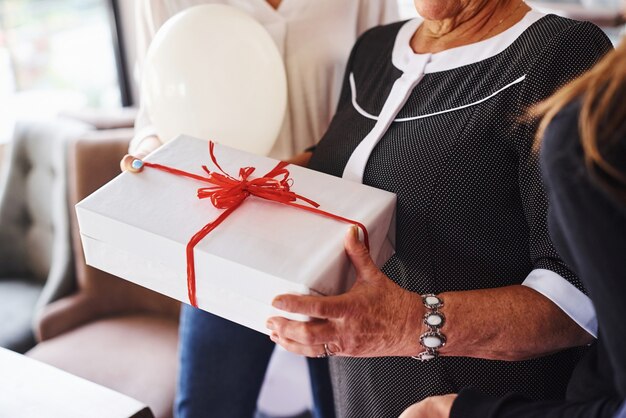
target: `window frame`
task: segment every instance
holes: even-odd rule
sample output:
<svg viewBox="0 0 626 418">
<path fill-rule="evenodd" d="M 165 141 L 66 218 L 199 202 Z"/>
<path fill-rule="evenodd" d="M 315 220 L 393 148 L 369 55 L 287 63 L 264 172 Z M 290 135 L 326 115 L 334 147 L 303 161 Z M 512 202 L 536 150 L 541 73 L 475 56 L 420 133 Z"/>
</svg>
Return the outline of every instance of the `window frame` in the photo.
<svg viewBox="0 0 626 418">
<path fill-rule="evenodd" d="M 127 58 L 121 13 L 119 3 L 120 0 L 106 0 L 111 30 L 111 34 L 116 65 L 118 83 L 120 90 L 121 107 L 128 107 L 134 104 L 133 96 L 127 66 Z"/>
</svg>

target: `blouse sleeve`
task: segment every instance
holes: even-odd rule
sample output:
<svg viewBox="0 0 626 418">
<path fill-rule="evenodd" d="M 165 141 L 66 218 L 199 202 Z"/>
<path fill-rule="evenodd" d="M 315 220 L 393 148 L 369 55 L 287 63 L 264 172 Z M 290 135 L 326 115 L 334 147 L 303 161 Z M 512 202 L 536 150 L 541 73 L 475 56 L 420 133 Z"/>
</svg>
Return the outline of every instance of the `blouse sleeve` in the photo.
<svg viewBox="0 0 626 418">
<path fill-rule="evenodd" d="M 600 326 L 601 341 L 604 351 L 601 356 L 609 360 L 612 377 L 608 379 L 615 387 L 617 393 L 622 399 L 626 399 L 626 326 L 624 322 L 626 307 L 623 296 L 626 292 L 626 285 L 624 269 L 624 255 L 626 251 L 626 203 L 616 198 L 602 180 L 602 171 L 587 169 L 578 132 L 579 106 L 570 106 L 555 117 L 545 135 L 542 156 L 545 177 L 554 213 L 552 229 L 561 230 L 563 245 L 576 266 L 577 271 L 585 281 L 595 303 Z M 602 153 L 609 159 L 614 159 L 614 167 L 626 175 L 626 123 L 621 130 L 617 131 L 615 140 L 603 146 Z"/>
<path fill-rule="evenodd" d="M 363 38 L 367 37 L 373 28 L 371 28 L 358 37 L 354 45 L 353 45 L 346 64 L 338 101 L 337 106 L 334 113 L 333 120 L 337 119 L 339 110 L 345 108 L 347 101 L 348 103 L 351 99 L 350 75 L 352 72 L 354 60 L 360 46 Z M 315 153 L 318 144 L 316 144 L 305 149 L 305 152 L 311 152 Z"/>
<path fill-rule="evenodd" d="M 361 0 L 360 3 L 359 14 L 357 24 L 357 34 L 359 35 L 371 28 L 376 26 L 394 22 L 399 20 L 399 9 L 397 1 L 381 0 Z"/>
<path fill-rule="evenodd" d="M 168 17 L 168 12 L 166 4 L 163 0 L 137 0 L 135 4 L 135 25 L 137 60 L 135 66 L 135 79 L 140 86 L 142 71 L 146 54 L 150 44 L 156 32 Z M 138 113 L 135 122 L 135 134 L 129 145 L 129 152 L 132 153 L 137 149 L 142 140 L 150 136 L 156 136 L 156 131 L 148 115 L 142 100 L 140 96 Z"/>
<path fill-rule="evenodd" d="M 597 336 L 597 322 L 594 308 L 581 282 L 570 268 L 564 263 L 554 247 L 550 238 L 547 225 L 548 202 L 544 189 L 539 166 L 538 155 L 533 149 L 537 124 L 521 123 L 515 131 L 514 139 L 518 160 L 518 173 L 520 193 L 530 233 L 529 242 L 533 269 L 523 284 L 534 289 L 555 303 L 578 324 L 593 336 Z M 562 31 L 547 43 L 542 53 L 538 56 L 528 72 L 518 102 L 518 117 L 520 121 L 529 108 L 548 97 L 559 88 L 581 75 L 599 61 L 613 46 L 601 30 L 592 24 L 579 22 Z"/>
<path fill-rule="evenodd" d="M 510 394 L 501 398 L 489 396 L 472 389 L 463 389 L 454 403 L 450 414 L 450 418 L 587 418 L 591 417 L 598 418 L 608 418 L 619 417 L 615 413 L 617 405 L 615 398 L 607 397 L 599 398 L 592 401 L 566 401 L 562 400 L 546 401 L 532 401 L 518 394 Z"/>
</svg>

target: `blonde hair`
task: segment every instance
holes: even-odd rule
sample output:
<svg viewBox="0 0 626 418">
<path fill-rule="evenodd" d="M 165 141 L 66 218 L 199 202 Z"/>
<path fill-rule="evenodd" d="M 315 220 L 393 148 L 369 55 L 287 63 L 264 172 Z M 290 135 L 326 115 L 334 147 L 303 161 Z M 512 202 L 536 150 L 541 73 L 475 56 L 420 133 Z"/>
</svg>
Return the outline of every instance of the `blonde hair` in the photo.
<svg viewBox="0 0 626 418">
<path fill-rule="evenodd" d="M 622 172 L 607 160 L 601 151 L 620 139 L 615 137 L 620 128 L 624 129 L 626 122 L 626 39 L 618 48 L 610 53 L 596 66 L 580 78 L 562 88 L 549 98 L 535 106 L 530 113 L 535 117 L 542 117 L 537 134 L 537 147 L 546 129 L 557 113 L 570 103 L 577 100 L 581 100 L 581 109 L 579 117 L 579 130 L 585 161 L 589 169 L 602 174 L 604 185 L 609 187 L 615 195 L 626 202 L 626 173 Z"/>
</svg>

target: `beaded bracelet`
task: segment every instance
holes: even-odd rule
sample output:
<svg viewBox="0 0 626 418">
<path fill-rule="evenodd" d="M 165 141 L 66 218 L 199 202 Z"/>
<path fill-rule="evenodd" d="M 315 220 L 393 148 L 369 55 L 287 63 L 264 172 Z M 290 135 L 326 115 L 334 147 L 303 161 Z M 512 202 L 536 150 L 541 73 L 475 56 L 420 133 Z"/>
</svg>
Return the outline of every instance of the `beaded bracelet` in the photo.
<svg viewBox="0 0 626 418">
<path fill-rule="evenodd" d="M 433 294 L 426 294 L 421 296 L 424 305 L 428 310 L 423 319 L 423 323 L 428 327 L 428 331 L 421 335 L 419 341 L 424 350 L 412 358 L 422 361 L 427 361 L 439 357 L 439 349 L 445 346 L 446 342 L 446 336 L 440 330 L 445 323 L 445 315 L 438 310 L 443 307 L 443 300 L 439 297 Z"/>
</svg>

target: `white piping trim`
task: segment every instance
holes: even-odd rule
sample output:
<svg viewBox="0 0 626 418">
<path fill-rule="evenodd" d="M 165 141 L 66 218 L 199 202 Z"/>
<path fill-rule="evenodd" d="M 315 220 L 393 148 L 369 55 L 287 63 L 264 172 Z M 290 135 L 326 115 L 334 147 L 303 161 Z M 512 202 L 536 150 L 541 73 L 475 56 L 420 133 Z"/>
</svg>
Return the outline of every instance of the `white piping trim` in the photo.
<svg viewBox="0 0 626 418">
<path fill-rule="evenodd" d="M 355 110 L 363 116 L 372 120 L 378 121 L 379 117 L 373 115 L 367 112 L 362 108 L 360 106 L 357 101 L 354 73 L 350 73 L 349 79 L 350 83 L 352 103 Z"/>
<path fill-rule="evenodd" d="M 523 76 L 505 86 L 488 96 L 475 102 L 454 108 L 441 111 L 429 114 L 411 117 L 399 118 L 394 119 L 394 122 L 406 122 L 421 119 L 464 109 L 484 102 L 492 98 L 500 93 L 516 84 L 520 83 L 526 79 L 526 75 Z M 351 89 L 352 102 L 353 106 L 358 113 L 367 118 L 373 120 L 378 121 L 379 117 L 366 112 L 357 102 L 356 88 L 354 76 L 354 73 L 351 73 L 349 78 Z"/>
</svg>

